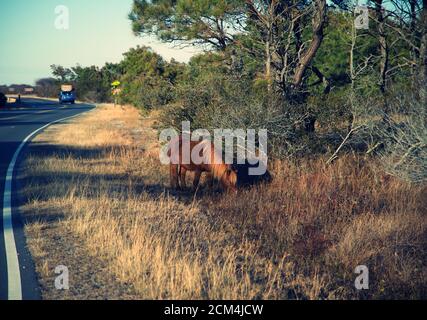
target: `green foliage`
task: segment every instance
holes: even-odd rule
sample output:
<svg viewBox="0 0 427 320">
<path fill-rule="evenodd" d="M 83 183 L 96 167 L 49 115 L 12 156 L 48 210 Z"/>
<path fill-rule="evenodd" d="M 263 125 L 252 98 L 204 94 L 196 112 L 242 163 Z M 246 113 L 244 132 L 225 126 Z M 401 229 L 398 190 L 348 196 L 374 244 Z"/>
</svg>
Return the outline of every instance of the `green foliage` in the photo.
<svg viewBox="0 0 427 320">
<path fill-rule="evenodd" d="M 202 44 L 207 44 L 219 49 L 224 49 L 231 42 L 232 38 L 231 30 L 237 18 L 241 16 L 241 9 L 245 1 L 239 0 L 200 0 L 196 1 L 188 0 L 134 0 L 133 9 L 129 16 L 132 23 L 133 31 L 137 34 L 154 34 L 164 41 L 184 41 Z"/>
<path fill-rule="evenodd" d="M 185 66 L 173 60 L 169 63 L 164 60 L 161 56 L 155 53 L 149 47 L 137 47 L 130 50 L 124 54 L 124 58 L 120 63 L 116 64 L 108 63 L 101 68 L 94 66 L 85 67 L 78 65 L 69 69 L 60 66 L 52 65 L 52 72 L 57 78 L 49 81 L 49 89 L 46 89 L 46 81 L 39 85 L 44 88 L 41 91 L 44 96 L 57 96 L 60 83 L 71 83 L 75 86 L 77 93 L 79 99 L 95 102 L 110 102 L 113 100 L 112 89 L 114 88 L 113 83 L 119 81 L 121 92 L 118 98 L 119 102 L 124 103 L 128 103 L 143 109 L 149 109 L 162 106 L 174 100 L 175 96 L 175 84 L 180 81 L 185 69 Z"/>
<path fill-rule="evenodd" d="M 203 57 L 196 57 L 191 63 L 187 74 L 196 75 L 195 78 L 187 78 L 185 83 L 180 85 L 177 92 L 178 102 L 169 105 L 162 109 L 160 120 L 163 128 L 174 128 L 181 131 L 182 121 L 190 121 L 192 130 L 199 129 L 206 129 L 212 132 L 217 128 L 232 129 L 254 130 L 267 129 L 269 133 L 269 147 L 272 155 L 280 156 L 297 152 L 305 146 L 297 143 L 298 137 L 295 133 L 294 126 L 302 120 L 291 106 L 286 103 L 281 96 L 265 91 L 265 85 L 248 77 L 236 77 L 229 73 L 221 74 L 217 69 L 213 68 L 208 72 L 197 74 L 199 60 Z M 215 63 L 217 56 L 209 55 L 209 59 Z"/>
<path fill-rule="evenodd" d="M 271 146 L 276 154 L 296 155 L 332 151 L 343 142 L 342 137 L 348 135 L 348 140 L 360 138 L 359 132 L 353 131 L 354 126 L 366 128 L 371 119 L 382 119 L 378 110 L 385 107 L 387 99 L 392 100 L 396 86 L 408 91 L 415 87 L 411 82 L 415 73 L 413 61 L 417 54 L 404 37 L 406 30 L 397 33 L 398 23 L 388 18 L 384 35 L 388 44 L 386 81 L 381 78 L 382 52 L 379 43 L 380 32 L 379 22 L 371 18 L 369 30 L 354 30 L 353 2 L 345 0 L 330 1 L 326 21 L 320 32 L 313 29 L 315 18 L 325 22 L 321 2 L 300 1 L 297 6 L 288 5 L 296 2 L 280 1 L 271 6 L 272 1 L 216 0 L 134 0 L 133 9 L 129 16 L 134 32 L 139 35 L 153 34 L 165 42 L 201 45 L 211 51 L 194 56 L 187 65 L 166 60 L 146 46 L 128 50 L 119 64 L 106 64 L 103 68 L 78 66 L 69 69 L 53 65 L 52 70 L 57 85 L 65 81 L 74 83 L 80 98 L 96 101 L 112 101 L 113 81 L 120 81 L 118 102 L 131 104 L 143 110 L 162 108 L 162 126 L 180 129 L 182 120 L 190 121 L 193 129 L 236 128 L 268 129 Z M 314 50 L 314 59 L 302 60 L 316 35 L 321 47 Z M 53 84 L 41 84 L 47 94 Z M 311 128 L 320 129 L 314 135 Z"/>
<path fill-rule="evenodd" d="M 82 67 L 78 65 L 75 67 L 73 67 L 75 87 L 77 88 L 79 97 L 88 100 L 96 101 L 100 101 L 103 94 L 102 89 L 102 77 L 100 71 L 97 67 L 93 66 L 89 67 Z"/>
<path fill-rule="evenodd" d="M 73 72 L 71 69 L 58 65 L 51 65 L 51 68 L 53 76 L 57 78 L 59 81 L 63 83 L 71 81 L 73 77 Z"/>
<path fill-rule="evenodd" d="M 119 64 L 124 75 L 121 77 L 122 87 L 121 99 L 123 103 L 129 103 L 141 108 L 150 109 L 162 106 L 173 101 L 175 94 L 174 86 L 176 82 L 180 77 L 184 70 L 184 66 L 174 61 L 167 63 L 162 57 L 155 53 L 150 48 L 142 47 L 138 47 L 124 54 L 124 60 Z"/>
<path fill-rule="evenodd" d="M 354 23 L 354 18 L 350 15 L 338 12 L 333 12 L 328 14 L 328 24 L 325 33 L 326 35 L 323 44 L 319 49 L 313 63 L 314 65 L 318 66 L 322 73 L 336 85 L 344 85 L 350 83 L 349 69 L 350 37 L 351 24 Z M 317 78 L 313 75 L 312 78 L 314 82 Z"/>
<path fill-rule="evenodd" d="M 77 91 L 78 98 L 81 100 L 85 100 L 93 102 L 107 102 L 111 101 L 111 90 L 110 83 L 121 73 L 119 67 L 115 64 L 107 63 L 102 69 L 95 66 L 85 67 L 78 65 L 69 69 L 58 65 L 51 65 L 52 73 L 56 78 L 54 82 L 50 80 L 49 84 L 45 81 L 38 87 L 43 87 L 42 91 L 44 96 L 58 96 L 60 85 L 63 84 L 69 83 L 73 84 Z M 50 86 L 51 87 L 47 90 L 46 86 Z"/>
</svg>

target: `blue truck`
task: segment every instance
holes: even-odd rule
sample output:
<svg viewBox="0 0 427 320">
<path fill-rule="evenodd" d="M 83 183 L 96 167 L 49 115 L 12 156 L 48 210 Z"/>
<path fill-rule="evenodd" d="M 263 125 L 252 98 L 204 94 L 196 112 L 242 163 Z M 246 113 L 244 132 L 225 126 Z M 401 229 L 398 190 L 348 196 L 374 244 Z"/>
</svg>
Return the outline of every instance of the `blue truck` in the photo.
<svg viewBox="0 0 427 320">
<path fill-rule="evenodd" d="M 62 85 L 61 87 L 61 91 L 59 95 L 59 103 L 62 104 L 69 103 L 74 104 L 76 99 L 76 94 L 75 90 L 72 85 Z"/>
</svg>

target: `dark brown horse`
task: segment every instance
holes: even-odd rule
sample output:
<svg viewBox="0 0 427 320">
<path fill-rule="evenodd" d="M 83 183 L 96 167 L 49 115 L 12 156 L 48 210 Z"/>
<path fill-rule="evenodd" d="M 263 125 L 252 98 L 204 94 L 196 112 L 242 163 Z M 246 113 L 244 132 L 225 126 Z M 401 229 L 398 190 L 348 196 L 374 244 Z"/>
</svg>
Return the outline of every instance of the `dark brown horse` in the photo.
<svg viewBox="0 0 427 320">
<path fill-rule="evenodd" d="M 187 141 L 189 144 L 189 150 L 188 161 L 184 163 L 182 154 L 183 148 L 183 140 L 182 135 L 170 141 L 169 146 L 168 155 L 171 161 L 170 168 L 170 177 L 171 187 L 179 189 L 186 188 L 186 183 L 185 179 L 187 171 L 194 172 L 193 188 L 197 190 L 201 176 L 203 172 L 209 173 L 212 177 L 220 182 L 224 189 L 229 190 L 236 191 L 237 177 L 236 171 L 233 169 L 232 165 L 226 164 L 222 161 L 222 150 L 217 150 L 212 142 L 207 140 L 197 141 Z M 195 161 L 191 155 L 196 155 L 200 161 Z"/>
</svg>

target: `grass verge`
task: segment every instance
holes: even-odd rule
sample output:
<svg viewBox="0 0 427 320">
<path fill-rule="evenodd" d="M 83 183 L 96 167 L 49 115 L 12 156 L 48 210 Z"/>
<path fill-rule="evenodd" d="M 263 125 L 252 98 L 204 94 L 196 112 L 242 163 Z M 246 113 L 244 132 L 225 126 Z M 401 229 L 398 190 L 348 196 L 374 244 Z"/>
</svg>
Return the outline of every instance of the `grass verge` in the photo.
<svg viewBox="0 0 427 320">
<path fill-rule="evenodd" d="M 324 159 L 302 160 L 298 163 L 280 161 L 272 164 L 274 183 L 227 195 L 212 192 L 206 187 L 196 197 L 187 192 L 175 192 L 168 189 L 168 168 L 160 165 L 154 115 L 142 118 L 135 109 L 103 105 L 84 117 L 72 120 L 69 124 L 53 126 L 37 137 L 31 146 L 23 168 L 25 204 L 22 208 L 25 216 L 28 241 L 40 278 L 44 299 L 262 299 L 356 299 L 427 298 L 427 202 L 425 185 L 411 185 L 383 174 L 375 161 L 370 158 L 352 155 L 344 156 L 330 166 L 324 164 Z M 65 264 L 70 270 L 70 291 L 59 291 L 54 288 L 54 267 Z M 355 267 L 366 264 L 370 272 L 369 290 L 358 291 L 354 288 Z"/>
</svg>

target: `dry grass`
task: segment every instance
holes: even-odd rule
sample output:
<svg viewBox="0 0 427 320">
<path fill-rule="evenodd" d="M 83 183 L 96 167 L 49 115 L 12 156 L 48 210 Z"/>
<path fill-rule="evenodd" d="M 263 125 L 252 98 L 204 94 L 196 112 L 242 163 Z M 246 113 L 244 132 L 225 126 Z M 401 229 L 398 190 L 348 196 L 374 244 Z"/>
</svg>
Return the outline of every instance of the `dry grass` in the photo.
<svg viewBox="0 0 427 320">
<path fill-rule="evenodd" d="M 28 220 L 26 230 L 42 283 L 44 298 L 66 298 L 215 299 L 289 299 L 427 298 L 426 250 L 427 246 L 426 186 L 408 184 L 382 174 L 373 160 L 352 156 L 343 157 L 330 166 L 319 160 L 296 163 L 277 162 L 272 166 L 275 177 L 272 185 L 253 188 L 234 195 L 223 195 L 204 189 L 196 198 L 186 193 L 176 193 L 168 189 L 168 169 L 160 165 L 157 156 L 158 149 L 156 132 L 151 129 L 154 119 L 140 119 L 136 109 L 101 106 L 95 111 L 66 125 L 53 127 L 38 137 L 26 162 L 26 195 L 28 204 L 24 207 Z M 54 264 L 73 264 L 73 289 L 66 293 L 59 293 L 53 288 Z M 366 264 L 370 271 L 370 290 L 358 291 L 354 288 L 355 266 Z M 98 279 L 96 287 L 84 274 L 89 272 Z"/>
</svg>

